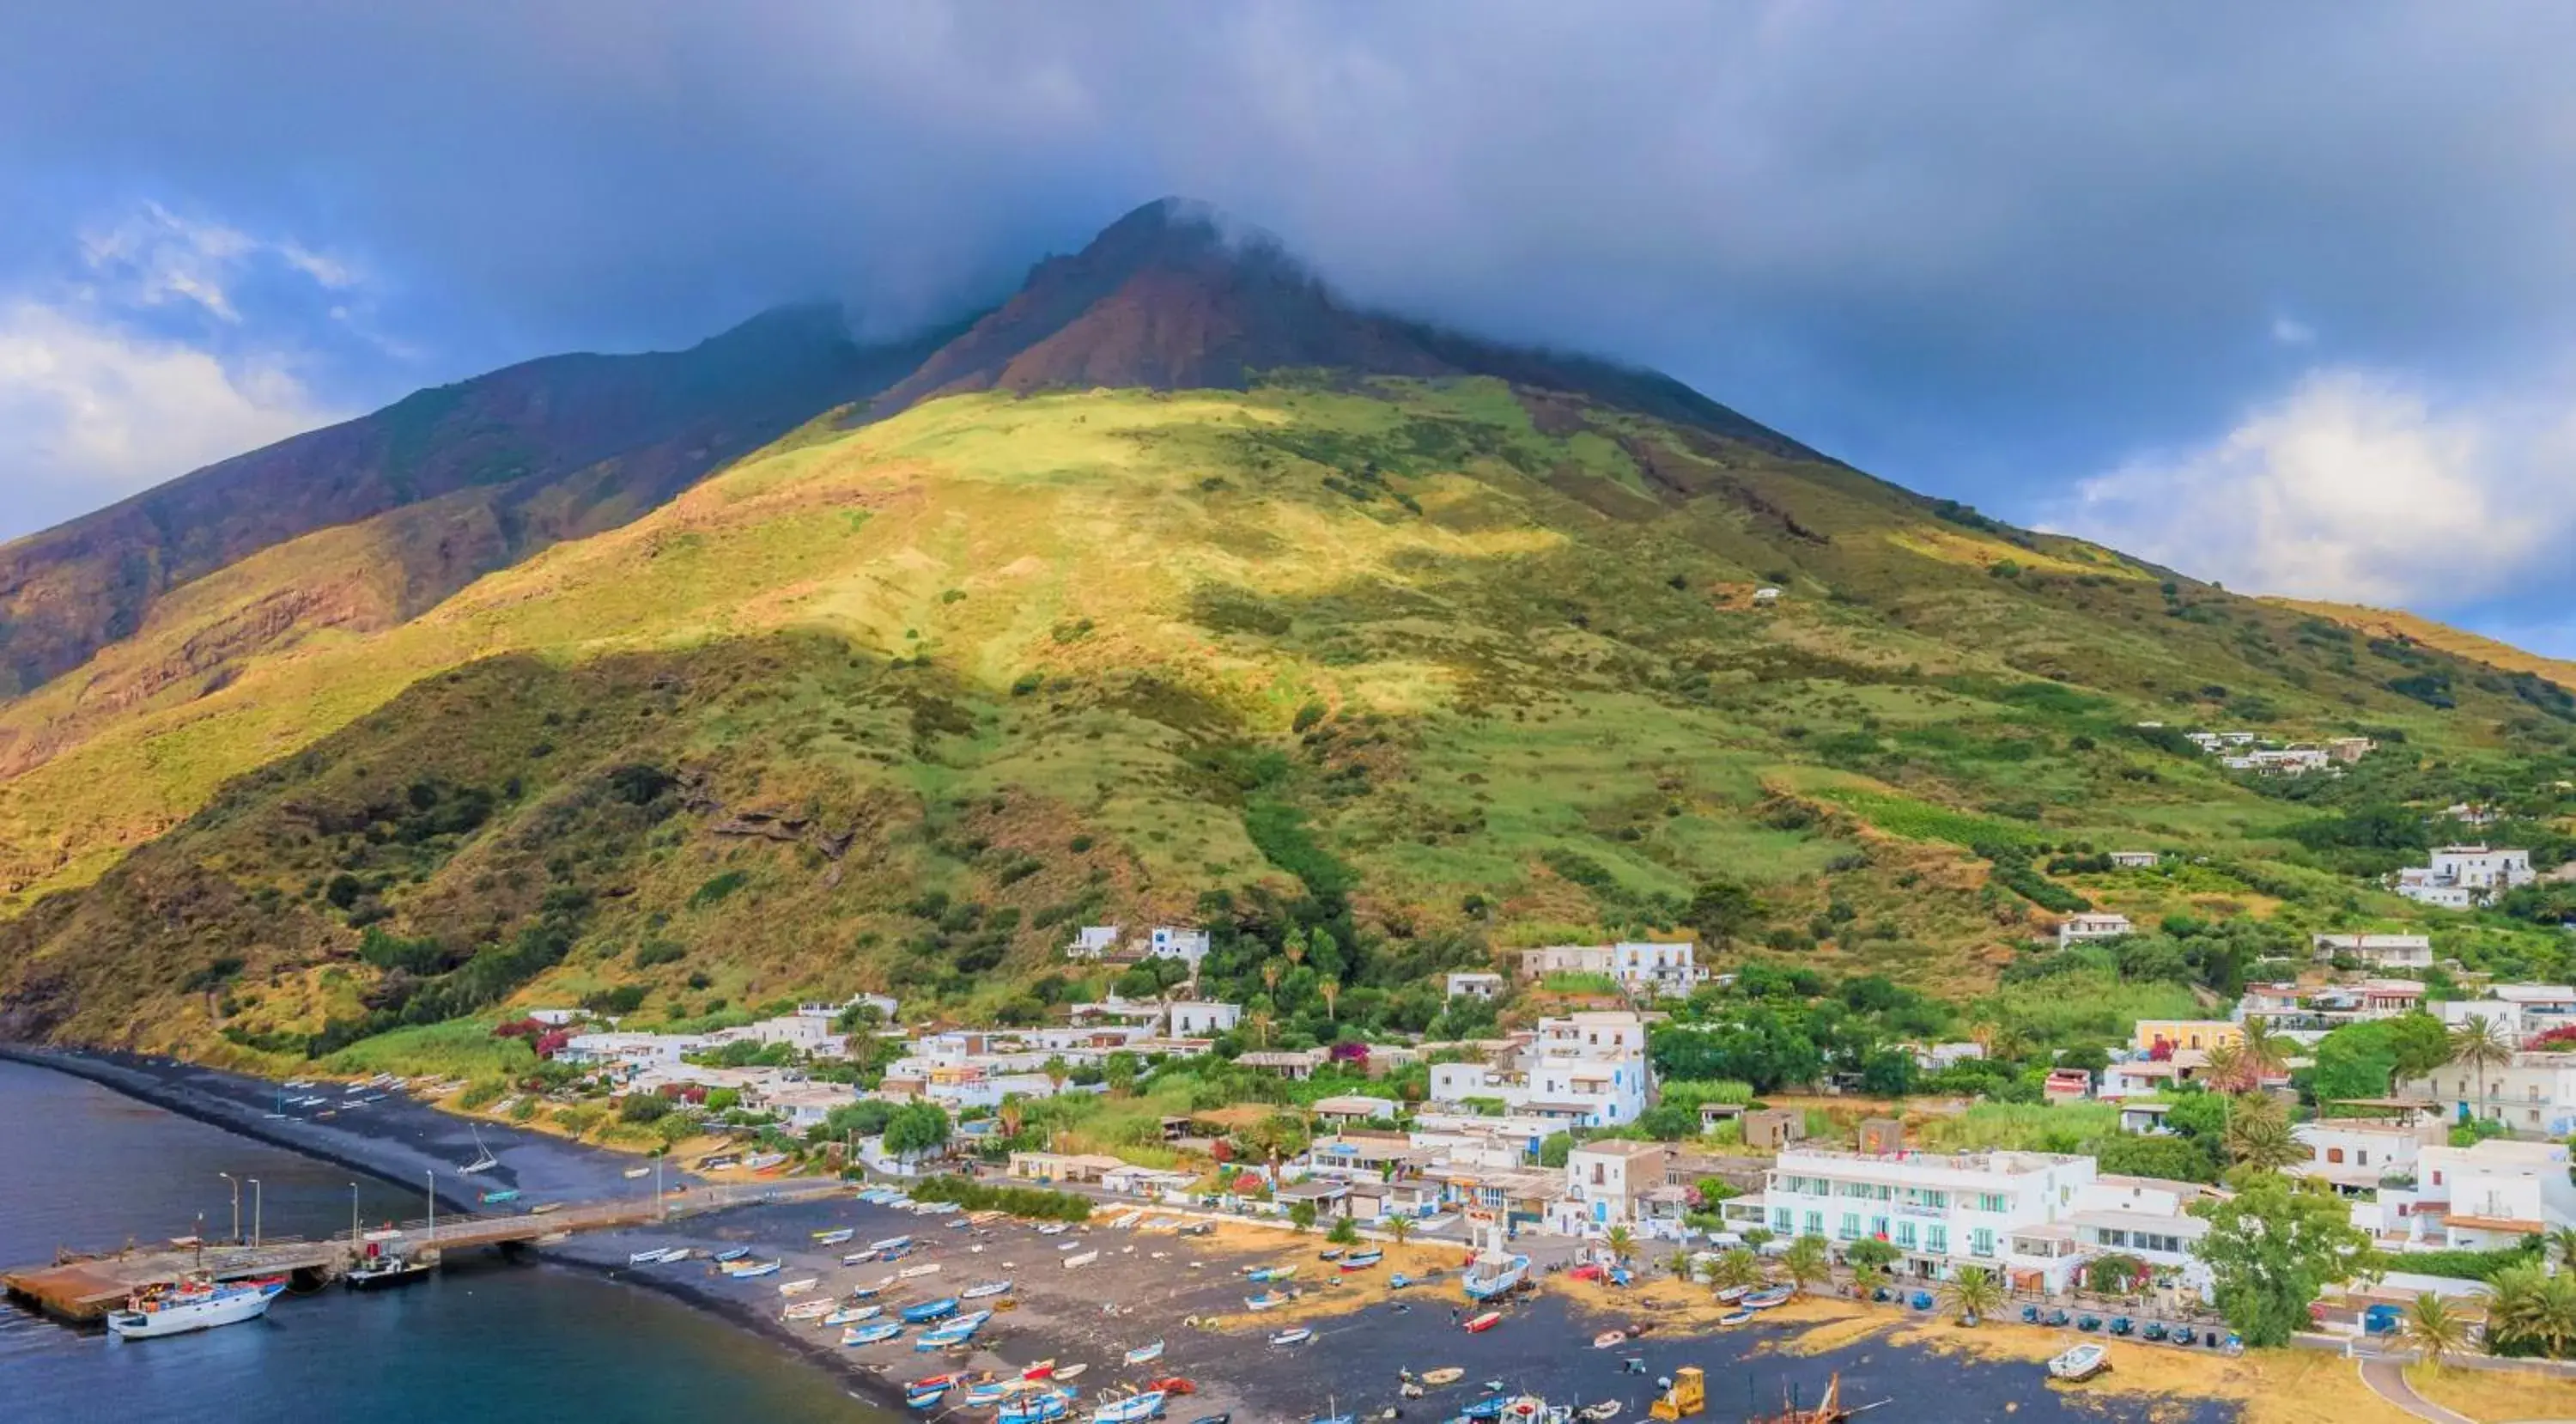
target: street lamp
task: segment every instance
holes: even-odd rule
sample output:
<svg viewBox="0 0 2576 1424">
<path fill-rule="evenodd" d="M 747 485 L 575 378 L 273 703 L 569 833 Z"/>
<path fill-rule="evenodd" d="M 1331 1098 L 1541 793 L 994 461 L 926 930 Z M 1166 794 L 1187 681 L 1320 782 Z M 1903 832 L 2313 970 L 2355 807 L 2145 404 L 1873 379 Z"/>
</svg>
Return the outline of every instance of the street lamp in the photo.
<svg viewBox="0 0 2576 1424">
<path fill-rule="evenodd" d="M 435 1172 L 434 1169 L 423 1172 L 428 1185 L 426 1190 L 427 1204 L 427 1236 L 432 1247 L 436 1245 L 435 1228 Z"/>
<path fill-rule="evenodd" d="M 361 1233 L 359 1210 L 359 1185 L 353 1182 L 349 1184 L 352 1203 L 352 1247 L 353 1253 L 358 1249 Z"/>
<path fill-rule="evenodd" d="M 232 1194 L 233 1225 L 230 1240 L 237 1247 L 242 1243 L 240 1216 L 240 1181 L 227 1172 L 219 1171 L 217 1175 L 230 1182 Z"/>
<path fill-rule="evenodd" d="M 261 1227 L 264 1192 L 260 1179 L 248 1178 L 248 1183 L 253 1189 L 253 1220 L 251 1244 L 255 1250 L 260 1246 L 262 1235 Z"/>
</svg>

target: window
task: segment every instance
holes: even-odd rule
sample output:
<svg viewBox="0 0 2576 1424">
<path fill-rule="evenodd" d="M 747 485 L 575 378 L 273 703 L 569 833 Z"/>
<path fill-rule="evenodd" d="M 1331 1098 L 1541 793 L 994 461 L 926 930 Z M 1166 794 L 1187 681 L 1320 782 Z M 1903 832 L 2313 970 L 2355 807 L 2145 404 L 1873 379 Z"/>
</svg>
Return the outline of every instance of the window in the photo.
<svg viewBox="0 0 2576 1424">
<path fill-rule="evenodd" d="M 1970 1253 L 1977 1257 L 1992 1257 L 1995 1253 L 1995 1234 L 1990 1228 L 1978 1227 L 1971 1230 Z"/>
<path fill-rule="evenodd" d="M 1805 1230 L 1803 1234 L 1820 1236 L 1824 1234 L 1824 1218 L 1821 1212 L 1812 1210 L 1805 1213 Z"/>
<path fill-rule="evenodd" d="M 1883 1216 L 1876 1216 L 1871 1219 L 1870 1230 L 1870 1235 L 1876 1238 L 1884 1239 L 1889 1235 L 1890 1227 L 1889 1217 Z"/>
<path fill-rule="evenodd" d="M 2343 1149 L 2339 1147 L 2329 1147 L 2326 1152 L 2326 1160 L 2330 1163 L 2342 1163 L 2345 1159 L 2345 1154 Z"/>
<path fill-rule="evenodd" d="M 1772 1215 L 1773 1230 L 1778 1233 L 1787 1233 L 1792 1229 L 1794 1222 L 1794 1215 L 1791 1209 L 1785 1207 L 1773 1208 Z"/>
<path fill-rule="evenodd" d="M 1948 1254 L 1947 1230 L 1945 1225 L 1934 1224 L 1926 1227 L 1925 1246 L 1928 1251 L 1934 1254 Z"/>
<path fill-rule="evenodd" d="M 1896 1245 L 1904 1249 L 1911 1250 L 1917 1246 L 1917 1226 L 1912 1220 L 1900 1220 L 1895 1223 L 1894 1239 Z"/>
<path fill-rule="evenodd" d="M 1840 1219 L 1838 1236 L 1841 1240 L 1849 1241 L 1857 1239 L 1860 1234 L 1860 1216 L 1855 1213 L 1843 1213 Z"/>
<path fill-rule="evenodd" d="M 1979 1193 L 1975 1199 L 1975 1209 L 1982 1212 L 2001 1214 L 2009 1210 L 2009 1197 L 2004 1193 Z"/>
</svg>

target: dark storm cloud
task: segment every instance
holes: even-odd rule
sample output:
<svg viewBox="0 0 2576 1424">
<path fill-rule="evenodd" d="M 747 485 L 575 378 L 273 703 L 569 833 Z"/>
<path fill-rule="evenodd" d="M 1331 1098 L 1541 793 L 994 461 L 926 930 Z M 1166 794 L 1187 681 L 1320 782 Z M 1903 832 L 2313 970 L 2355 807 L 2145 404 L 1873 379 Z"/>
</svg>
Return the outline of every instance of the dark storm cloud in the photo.
<svg viewBox="0 0 2576 1424">
<path fill-rule="evenodd" d="M 628 3 L 427 6 L 82 4 L 0 22 L 0 291 L 142 203 L 346 263 L 364 282 L 327 300 L 307 290 L 265 329 L 310 410 L 346 408 L 545 349 L 681 343 L 768 302 L 833 291 L 888 329 L 991 295 L 1041 250 L 1067 248 L 1138 200 L 1183 191 L 1277 232 L 1357 294 L 1495 334 L 1579 345 L 1657 365 L 1801 437 L 1901 482 L 2132 542 L 2246 585 L 2293 566 L 2311 591 L 2476 602 L 2493 622 L 2529 613 L 2522 583 L 2455 584 L 2493 521 L 2576 526 L 2546 409 L 2565 389 L 2576 275 L 2570 230 L 2576 103 L 2561 75 L 2576 19 L 2566 7 L 2286 4 L 2237 10 L 1985 5 L 811 5 Z M 2343 471 L 2378 509 L 2445 500 L 2444 549 L 2384 548 L 2321 516 Z M 2251 508 L 2261 539 L 2203 541 L 2211 519 Z"/>
</svg>

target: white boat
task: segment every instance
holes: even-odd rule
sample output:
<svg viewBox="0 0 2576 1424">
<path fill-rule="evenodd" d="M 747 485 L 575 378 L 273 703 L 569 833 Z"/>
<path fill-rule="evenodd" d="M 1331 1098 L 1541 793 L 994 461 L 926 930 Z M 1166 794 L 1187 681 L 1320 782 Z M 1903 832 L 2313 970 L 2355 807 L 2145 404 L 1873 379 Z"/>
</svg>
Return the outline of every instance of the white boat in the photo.
<svg viewBox="0 0 2576 1424">
<path fill-rule="evenodd" d="M 639 1179 L 650 1174 L 653 1169 L 649 1166 L 640 1166 L 627 1169 L 622 1173 L 626 1179 Z"/>
<path fill-rule="evenodd" d="M 499 1165 L 498 1160 L 480 1141 L 478 1129 L 469 1127 L 473 1134 L 477 1152 L 475 1159 L 459 1167 L 459 1175 L 473 1175 L 487 1171 Z"/>
<path fill-rule="evenodd" d="M 1007 1293 L 1012 1288 L 1012 1281 L 1006 1279 L 979 1283 L 963 1290 L 959 1294 L 962 1299 L 982 1299 Z"/>
<path fill-rule="evenodd" d="M 835 1312 L 836 1302 L 828 1297 L 794 1302 L 783 1310 L 781 1318 L 792 1321 L 815 1320 L 824 1319 Z"/>
<path fill-rule="evenodd" d="M 1037 1234 L 1044 1236 L 1052 1236 L 1061 1234 L 1069 1229 L 1068 1224 L 1061 1222 L 1054 1222 L 1041 1225 L 1036 1228 Z"/>
<path fill-rule="evenodd" d="M 1148 1391 L 1103 1404 L 1092 1414 L 1092 1424 L 1140 1424 L 1159 1415 L 1164 1407 L 1165 1395 L 1160 1391 Z"/>
<path fill-rule="evenodd" d="M 1165 1341 L 1158 1339 L 1148 1345 L 1129 1350 L 1124 1355 L 1124 1363 L 1131 1365 L 1139 1365 L 1159 1359 L 1163 1355 L 1165 1348 Z"/>
<path fill-rule="evenodd" d="M 939 1263 L 928 1263 L 920 1265 L 903 1268 L 896 1273 L 900 1279 L 916 1279 L 940 1273 L 944 1267 Z"/>
<path fill-rule="evenodd" d="M 862 1306 L 845 1306 L 826 1315 L 821 1322 L 826 1326 L 858 1324 L 873 1319 L 882 1313 L 883 1307 L 871 1304 Z"/>
<path fill-rule="evenodd" d="M 1134 1227 L 1143 1217 L 1142 1211 L 1129 1211 L 1117 1217 L 1109 1223 L 1109 1230 L 1125 1230 Z"/>
<path fill-rule="evenodd" d="M 1278 1347 L 1288 1347 L 1302 1344 L 1312 1340 L 1315 1332 L 1308 1327 L 1298 1327 L 1274 1333 L 1269 1339 L 1268 1344 Z"/>
<path fill-rule="evenodd" d="M 776 1288 L 781 1295 L 798 1295 L 814 1290 L 820 1283 L 818 1277 L 809 1277 L 781 1283 Z"/>
<path fill-rule="evenodd" d="M 724 1269 L 728 1276 L 735 1279 L 751 1279 L 778 1273 L 783 1267 L 783 1262 L 779 1260 L 756 1262 L 746 1260 L 727 1265 Z"/>
<path fill-rule="evenodd" d="M 855 1228 L 841 1228 L 813 1233 L 813 1239 L 816 1245 L 822 1246 L 838 1245 L 852 1240 L 855 1234 Z"/>
<path fill-rule="evenodd" d="M 1099 1253 L 1096 1249 L 1064 1257 L 1061 1263 L 1065 1269 L 1073 1269 L 1091 1264 L 1098 1259 Z"/>
<path fill-rule="evenodd" d="M 1076 1362 L 1055 1369 L 1051 1374 L 1051 1378 L 1058 1381 L 1068 1381 L 1079 1378 L 1086 1373 L 1090 1365 L 1086 1362 Z"/>
<path fill-rule="evenodd" d="M 668 1263 L 688 1258 L 691 1248 L 683 1247 L 665 1247 L 630 1253 L 630 1265 L 637 1266 Z"/>
<path fill-rule="evenodd" d="M 898 1236 L 879 1240 L 871 1243 L 869 1249 L 875 1252 L 899 1251 L 909 1246 L 913 1240 L 910 1236 Z"/>
<path fill-rule="evenodd" d="M 265 1315 L 275 1298 L 286 1290 L 283 1279 L 239 1284 L 185 1283 L 129 1299 L 127 1307 L 107 1316 L 108 1330 L 121 1339 L 151 1338 L 188 1333 L 247 1321 Z"/>
<path fill-rule="evenodd" d="M 2077 1345 L 2047 1361 L 2048 1372 L 2054 1378 L 2076 1382 L 2090 1379 L 2110 1369 L 2107 1346 L 2097 1342 L 2086 1342 Z"/>
</svg>

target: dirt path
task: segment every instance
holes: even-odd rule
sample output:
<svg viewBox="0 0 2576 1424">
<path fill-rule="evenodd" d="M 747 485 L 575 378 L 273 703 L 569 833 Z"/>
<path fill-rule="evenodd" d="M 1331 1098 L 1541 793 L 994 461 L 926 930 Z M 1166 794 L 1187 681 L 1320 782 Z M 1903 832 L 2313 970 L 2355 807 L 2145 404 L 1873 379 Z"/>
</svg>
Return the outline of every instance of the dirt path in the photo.
<svg viewBox="0 0 2576 1424">
<path fill-rule="evenodd" d="M 2435 1424 L 2477 1424 L 2468 1417 L 2428 1401 L 2415 1391 L 2404 1377 L 2404 1363 L 2393 1359 L 2375 1358 L 2363 1360 L 2359 1365 L 2360 1377 L 2375 1393 L 2394 1406 Z"/>
</svg>

